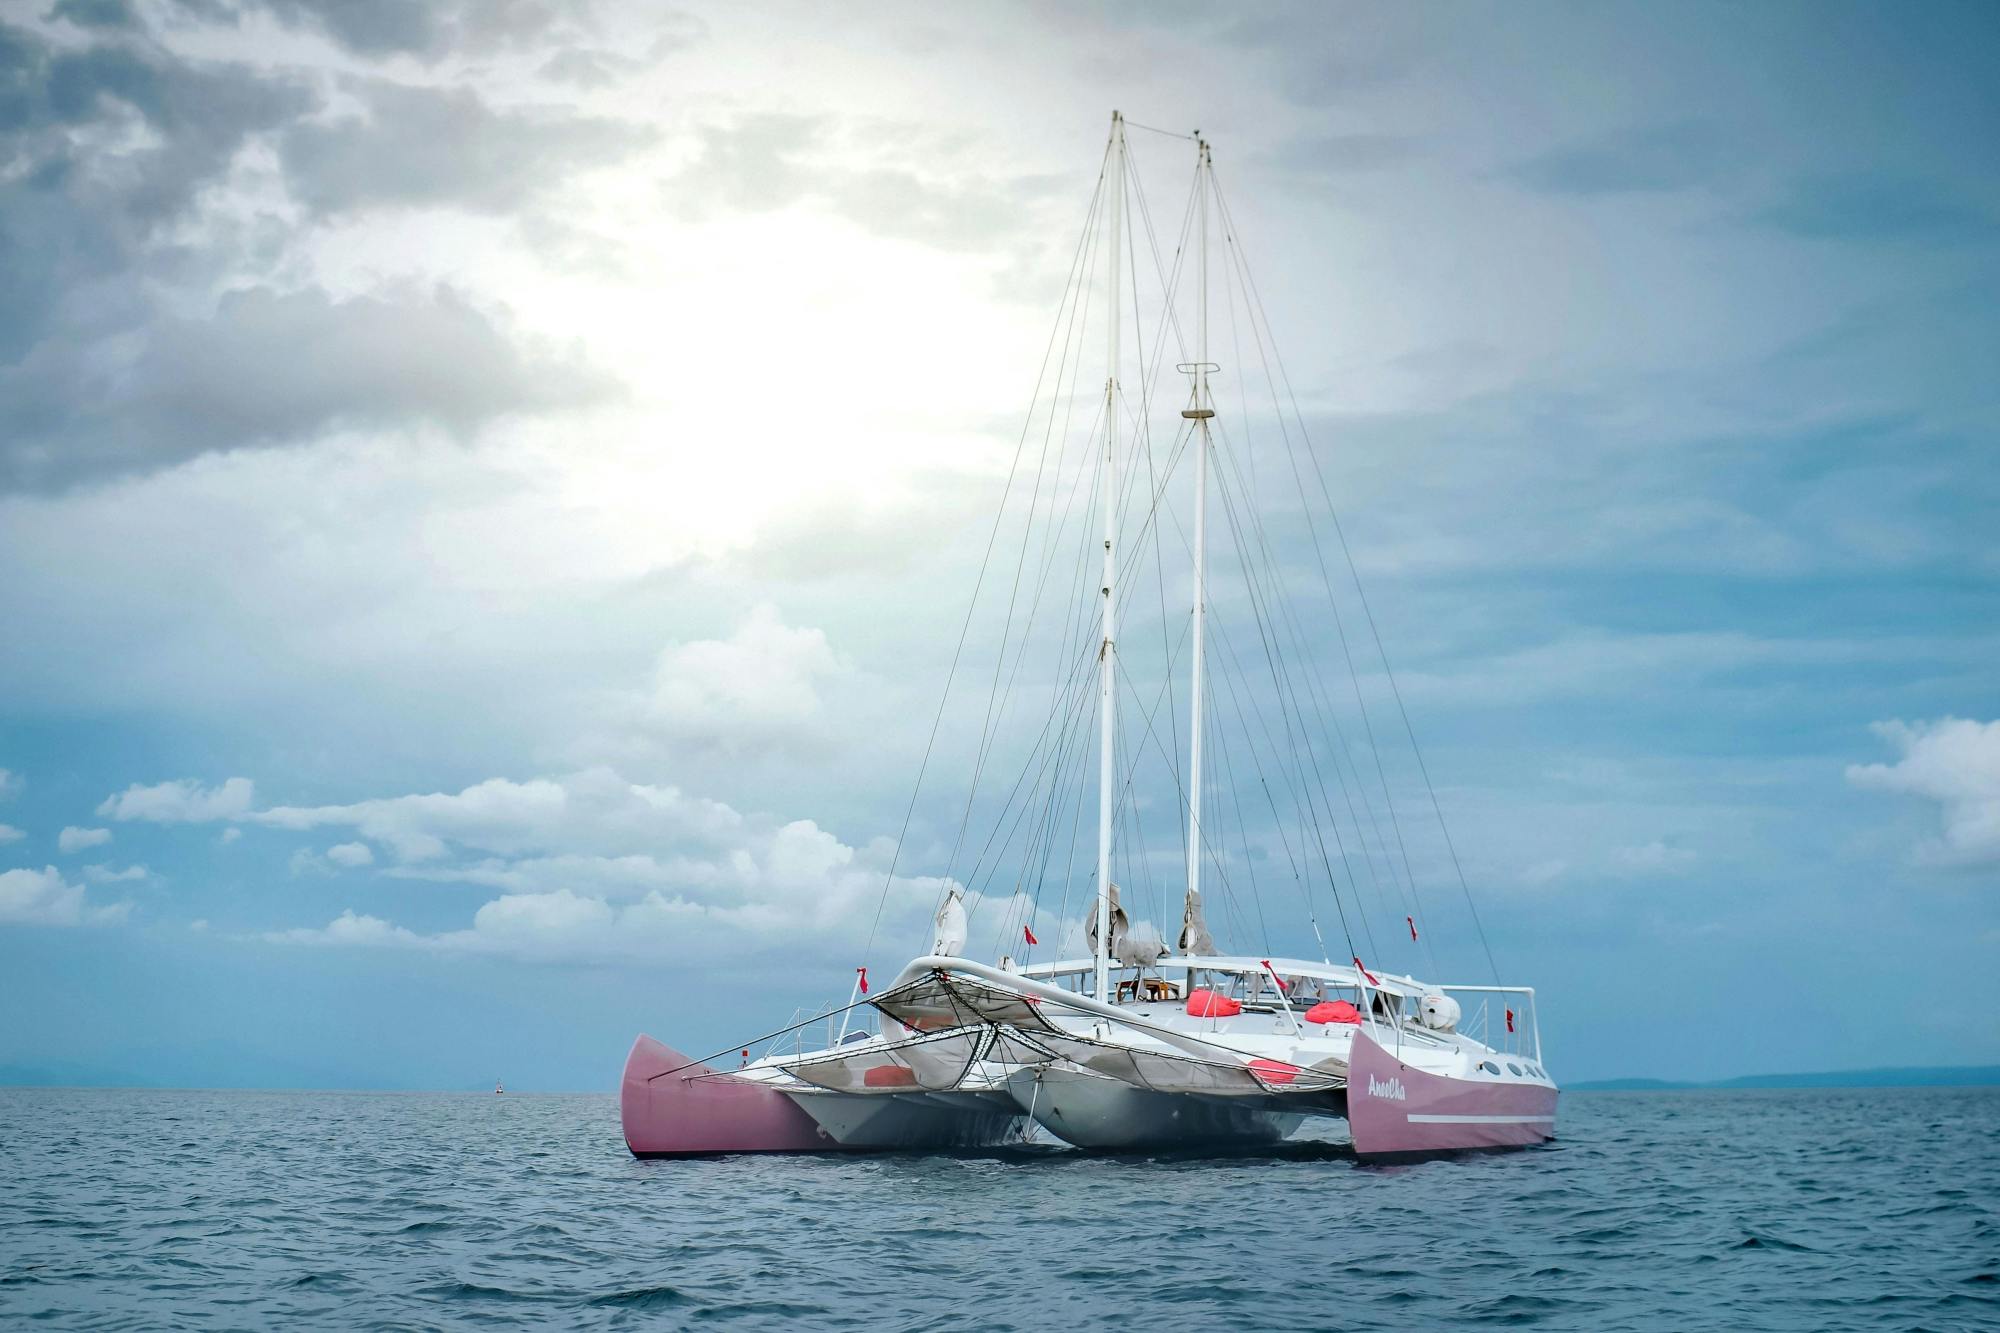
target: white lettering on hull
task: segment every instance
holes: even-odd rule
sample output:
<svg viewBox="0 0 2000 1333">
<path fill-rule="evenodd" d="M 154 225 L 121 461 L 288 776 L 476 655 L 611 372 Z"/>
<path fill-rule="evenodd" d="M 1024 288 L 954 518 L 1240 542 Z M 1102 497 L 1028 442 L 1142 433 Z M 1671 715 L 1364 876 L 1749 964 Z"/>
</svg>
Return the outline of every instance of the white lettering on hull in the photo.
<svg viewBox="0 0 2000 1333">
<path fill-rule="evenodd" d="M 1379 1081 L 1370 1073 L 1367 1091 L 1370 1096 L 1388 1100 L 1403 1101 L 1407 1099 L 1404 1087 L 1398 1078 L 1392 1077 L 1385 1081 Z"/>
</svg>

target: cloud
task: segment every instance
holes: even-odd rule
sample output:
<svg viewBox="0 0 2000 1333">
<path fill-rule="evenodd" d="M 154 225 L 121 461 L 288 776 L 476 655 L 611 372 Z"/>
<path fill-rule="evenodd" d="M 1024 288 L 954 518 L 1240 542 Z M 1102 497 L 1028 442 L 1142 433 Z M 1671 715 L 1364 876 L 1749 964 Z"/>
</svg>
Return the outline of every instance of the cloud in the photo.
<svg viewBox="0 0 2000 1333">
<path fill-rule="evenodd" d="M 790 747 L 811 743 L 823 718 L 822 684 L 849 672 L 819 628 L 786 626 L 773 606 L 760 603 L 727 638 L 691 641 L 671 646 L 659 655 L 648 691 L 618 700 L 614 707 L 621 730 L 631 726 L 672 746 L 740 752 L 774 744 Z"/>
<path fill-rule="evenodd" d="M 1919 844 L 1914 853 L 1920 863 L 1942 866 L 1973 866 L 2000 863 L 2000 723 L 1946 717 L 1936 721 L 1907 723 L 1897 720 L 1874 723 L 1871 730 L 1901 751 L 1902 757 L 1893 764 L 1849 765 L 1846 779 L 1859 788 L 1917 796 L 1938 804 L 1942 822 L 1941 836 Z"/>
<path fill-rule="evenodd" d="M 20 840 L 26 836 L 24 831 L 11 825 L 0 824 L 0 844 L 9 843 Z"/>
<path fill-rule="evenodd" d="M 423 943 L 422 938 L 410 931 L 373 916 L 356 914 L 349 909 L 322 928 L 301 928 L 266 933 L 263 938 L 271 942 L 296 944 L 368 946 L 376 947 L 417 945 Z"/>
<path fill-rule="evenodd" d="M 56 328 L 79 334 L 128 315 L 144 295 L 123 276 L 140 265 L 158 228 L 182 215 L 254 137 L 307 110 L 315 99 L 294 77 L 175 57 L 147 43 L 123 42 L 58 47 L 26 29 L 0 22 L 0 159 L 10 166 L 0 178 L 0 365 L 12 360 Z"/>
<path fill-rule="evenodd" d="M 1620 847 L 1613 850 L 1610 857 L 1613 868 L 1620 873 L 1635 877 L 1660 875 L 1683 870 L 1699 859 L 1693 850 L 1669 845 L 1657 840 L 1643 845 Z"/>
<path fill-rule="evenodd" d="M 295 851 L 288 861 L 288 873 L 295 878 L 311 876 L 329 877 L 335 873 L 333 866 L 324 858 L 311 848 L 302 848 Z"/>
<path fill-rule="evenodd" d="M 1022 212 L 1049 199 L 1059 183 L 1044 176 L 991 172 L 964 146 L 913 126 L 849 123 L 830 117 L 766 111 L 699 127 L 695 157 L 666 183 L 669 202 L 684 216 L 699 221 L 732 212 L 764 214 L 811 202 L 877 235 L 910 239 L 945 250 L 984 250 L 1018 239 Z"/>
<path fill-rule="evenodd" d="M 592 24 L 589 0 L 398 0 L 260 0 L 262 6 L 286 27 L 319 32 L 356 55 L 378 59 L 407 55 L 429 62 L 456 53 L 483 54 L 519 46 L 544 46 L 560 37 L 588 31 Z M 679 16 L 670 11 L 662 19 L 670 28 L 679 26 Z"/>
<path fill-rule="evenodd" d="M 84 887 L 67 884 L 54 866 L 41 870 L 17 869 L 0 872 L 0 923 L 10 924 L 64 926 L 113 924 L 124 920 L 130 912 L 130 903 L 88 906 Z"/>
<path fill-rule="evenodd" d="M 1541 191 L 1556 194 L 1591 195 L 1678 190 L 1710 183 L 1733 166 L 1735 155 L 1730 140 L 1715 127 L 1700 122 L 1684 120 L 1667 124 L 1633 127 L 1571 144 L 1533 157 L 1513 168 L 1513 177 Z"/>
<path fill-rule="evenodd" d="M 478 884 L 502 890 L 462 929 L 423 935 L 348 911 L 326 927 L 276 932 L 269 939 L 290 943 L 397 945 L 548 960 L 659 958 L 714 944 L 752 953 L 835 940 L 859 951 L 877 917 L 898 930 L 926 917 L 946 884 L 936 877 L 888 873 L 891 844 L 850 845 L 812 821 L 750 815 L 667 788 L 634 784 L 601 769 L 522 782 L 494 778 L 455 794 L 387 798 L 343 807 L 278 808 L 254 817 L 279 827 L 353 826 L 394 850 L 402 863 L 389 870 L 395 878 Z M 302 865 L 325 867 L 315 852 L 301 850 Z"/>
<path fill-rule="evenodd" d="M 102 863 L 84 866 L 82 873 L 87 882 L 97 885 L 145 881 L 149 876 L 148 867 L 136 863 L 120 871 Z"/>
<path fill-rule="evenodd" d="M 1915 241 L 1942 244 L 1990 240 L 1999 215 L 1946 185 L 1921 178 L 1886 175 L 1816 176 L 1794 182 L 1783 196 L 1757 216 L 1758 221 L 1792 235 L 1810 239 L 1864 242 Z"/>
<path fill-rule="evenodd" d="M 345 868 L 357 868 L 371 865 L 375 859 L 371 850 L 366 844 L 358 842 L 348 842 L 329 847 L 325 853 L 327 860 L 338 866 Z"/>
<path fill-rule="evenodd" d="M 330 215 L 383 207 L 439 207 L 489 213 L 511 212 L 583 171 L 613 163 L 652 141 L 653 132 L 638 126 L 551 109 L 498 111 L 468 88 L 429 88 L 377 79 L 352 85 L 364 113 L 296 124 L 283 135 L 280 151 L 292 192 L 315 214 Z"/>
<path fill-rule="evenodd" d="M 108 843 L 113 837 L 110 829 L 69 826 L 62 829 L 58 838 L 59 849 L 66 854 Z"/>
<path fill-rule="evenodd" d="M 134 784 L 124 792 L 106 798 L 97 809 L 98 815 L 122 821 L 138 820 L 156 823 L 191 823 L 242 818 L 254 804 L 254 786 L 249 778 L 231 777 L 215 788 L 204 788 L 194 779 L 183 779 L 146 786 Z"/>
<path fill-rule="evenodd" d="M 8 800 L 19 794 L 25 785 L 25 779 L 18 774 L 13 773 L 6 769 L 0 767 L 0 801 Z"/>
<path fill-rule="evenodd" d="M 282 292 L 256 286 L 227 291 L 207 316 L 161 316 L 114 354 L 94 342 L 52 341 L 0 376 L 0 422 L 11 438 L 0 454 L 0 484 L 41 489 L 86 477 L 163 467 L 209 451 L 301 440 L 339 428 L 436 425 L 463 436 L 500 416 L 601 400 L 615 392 L 610 382 L 579 365 L 516 342 L 500 323 L 449 288 L 337 300 L 318 290 Z"/>
<path fill-rule="evenodd" d="M 631 784 L 610 769 L 597 768 L 558 777 L 527 780 L 490 779 L 454 793 L 417 794 L 314 807 L 273 807 L 250 816 L 257 823 L 293 830 L 346 826 L 387 847 L 403 862 L 437 861 L 454 848 L 516 856 L 535 852 L 588 849 L 597 854 L 638 853 L 676 842 L 715 847 L 741 833 L 746 818 L 722 803 L 686 795 L 678 787 Z"/>
</svg>

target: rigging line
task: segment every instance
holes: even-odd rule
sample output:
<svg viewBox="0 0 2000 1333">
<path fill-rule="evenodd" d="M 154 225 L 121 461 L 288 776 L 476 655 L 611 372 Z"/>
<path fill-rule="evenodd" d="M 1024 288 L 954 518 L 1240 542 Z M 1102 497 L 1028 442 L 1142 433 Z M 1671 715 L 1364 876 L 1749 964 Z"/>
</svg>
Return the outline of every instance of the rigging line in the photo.
<svg viewBox="0 0 2000 1333">
<path fill-rule="evenodd" d="M 1233 764 L 1220 710 L 1212 708 L 1204 715 L 1216 718 L 1214 729 L 1216 742 L 1213 749 L 1221 760 L 1225 786 L 1242 851 L 1245 871 L 1266 952 L 1271 950 L 1269 929 L 1266 921 L 1256 874 L 1255 860 L 1251 853 L 1247 826 L 1242 815 L 1239 791 L 1235 782 Z M 1212 673 L 1206 689 L 1210 699 L 1214 700 L 1215 692 Z"/>
<path fill-rule="evenodd" d="M 1294 885 L 1300 889 L 1302 899 L 1306 898 L 1300 856 L 1294 853 L 1286 828 L 1286 821 L 1279 811 L 1240 697 L 1237 691 L 1236 678 L 1245 673 L 1231 650 L 1229 654 L 1229 669 L 1216 673 L 1223 677 L 1271 815 L 1272 826 L 1276 829 L 1290 868 Z M 1259 723 L 1273 751 L 1273 764 L 1277 767 L 1276 743 L 1270 738 L 1268 724 L 1259 714 Z M 1313 929 L 1324 959 L 1327 953 L 1315 919 Z M 1295 808 L 1298 804 L 1297 792 L 1289 792 Z M 1287 780 L 1281 766 L 1279 773 L 1281 783 Z M 1250 688 L 1246 679 L 1244 689 Z"/>
<path fill-rule="evenodd" d="M 1218 849 L 1204 831 L 1202 838 L 1202 848 L 1216 868 L 1223 888 L 1233 893 L 1233 888 Z M 1147 738 L 1152 741 L 1156 750 L 1165 753 L 1149 715 L 1144 721 Z M 1119 665 L 1118 670 L 1124 673 L 1128 684 L 1136 694 L 1139 688 L 1137 682 Z M 1136 771 L 1139 757 L 1135 755 L 1127 769 L 1128 781 L 1131 773 Z M 1185 791 L 1180 794 L 1185 800 Z"/>
<path fill-rule="evenodd" d="M 1156 351 L 1152 373 L 1143 376 L 1140 385 L 1140 419 L 1149 489 L 1157 498 L 1163 491 L 1154 474 L 1154 437 L 1151 428 L 1152 392 L 1164 352 Z M 1160 552 L 1159 525 L 1150 523 L 1163 650 L 1167 647 L 1169 636 L 1165 594 L 1165 563 Z M 1136 262 L 1138 246 L 1128 247 L 1137 356 L 1141 366 L 1146 365 L 1143 326 L 1139 305 L 1139 286 Z M 1179 265 L 1177 261 L 1174 280 L 1170 283 L 1159 265 L 1157 243 L 1150 246 L 1163 289 L 1163 311 L 1170 313 L 1178 283 Z M 1178 705 L 1170 676 L 1167 685 L 1170 725 L 1173 736 L 1173 755 L 1180 755 L 1177 721 Z M 1187 843 L 1187 809 L 1179 806 L 1176 811 L 1181 846 Z M 1145 218 L 1150 243 L 1151 235 L 1149 210 L 1145 206 L 1143 184 L 1135 184 L 1134 192 Z M 1193 870 L 1183 853 L 1184 882 L 1191 883 Z M 1163 899 L 1159 907 L 1164 917 L 1167 907 Z M 1164 349 L 1165 337 L 1158 340 L 1158 347 Z M 1190 210 L 1195 192 L 1190 188 Z M 1178 758 L 1173 762 L 1178 780 Z M 1162 324 L 1166 324 L 1167 314 L 1163 313 Z M 1135 183 L 1140 174 L 1133 172 Z"/>
<path fill-rule="evenodd" d="M 1138 123 L 1125 118 L 1124 123 L 1127 128 L 1136 128 L 1167 137 L 1192 141 L 1198 141 L 1196 134 L 1172 131 Z"/>
<path fill-rule="evenodd" d="M 1296 709 L 1296 698 L 1289 685 L 1289 673 L 1280 671 L 1276 647 L 1271 639 L 1267 620 L 1260 608 L 1254 579 L 1246 579 L 1255 622 L 1285 724 L 1284 731 L 1294 766 L 1298 771 L 1299 789 L 1305 794 L 1304 808 L 1328 878 L 1342 922 L 1343 932 L 1352 947 L 1352 934 L 1347 921 L 1345 906 L 1325 843 L 1319 814 L 1311 799 L 1311 789 L 1305 782 L 1305 766 L 1299 756 L 1298 733 L 1303 734 L 1302 722 L 1296 729 L 1291 719 Z M 1250 567 L 1225 486 L 1219 485 L 1217 490 L 1224 496 L 1224 511 L 1232 538 L 1237 547 L 1240 566 L 1247 571 Z M 1364 935 L 1373 936 L 1368 929 L 1365 911 L 1357 897 L 1357 913 L 1362 919 Z M 1304 882 L 1309 914 L 1313 912 L 1311 882 L 1309 876 Z M 1336 823 L 1334 827 L 1336 845 L 1341 847 L 1342 861 L 1346 865 L 1346 856 Z M 1308 744 L 1307 753 L 1318 764 Z"/>
<path fill-rule="evenodd" d="M 1064 724 L 1055 744 L 1044 750 L 1038 746 L 1041 761 L 1038 766 L 1031 756 L 1000 814 L 969 880 L 975 881 L 992 860 L 984 881 L 989 885 L 1023 824 L 1037 803 L 1036 794 L 1041 791 L 1045 780 L 1052 780 L 1052 766 L 1069 747 L 1074 732 L 1088 712 L 1082 706 L 1088 699 L 1088 673 L 1082 673 L 1065 708 Z M 1030 769 L 1035 770 L 1035 782 L 1009 825 L 1008 812 L 1013 810 Z M 1005 828 L 1008 834 L 994 855 L 993 841 Z M 976 915 L 978 904 L 968 911 L 969 922 Z M 1083 665 L 1087 666 L 1091 659 L 1085 658 Z"/>
<path fill-rule="evenodd" d="M 1314 807 L 1310 799 L 1312 789 L 1308 787 L 1308 809 L 1313 815 L 1315 837 L 1323 840 L 1317 822 L 1319 808 L 1323 808 L 1350 885 L 1354 889 L 1357 913 L 1372 953 L 1380 954 L 1366 908 L 1326 785 L 1318 754 L 1293 675 L 1293 671 L 1280 643 L 1282 635 L 1276 616 L 1268 610 L 1273 600 L 1272 594 L 1260 587 L 1255 575 L 1256 568 L 1243 544 L 1244 530 L 1226 475 L 1218 475 L 1217 490 L 1222 497 L 1232 536 L 1244 568 L 1251 606 L 1262 637 L 1267 635 L 1267 649 L 1282 680 L 1282 701 L 1289 698 L 1290 710 L 1287 716 L 1288 735 L 1294 719 L 1319 793 L 1320 807 Z M 1333 887 L 1337 897 L 1339 892 L 1337 881 Z"/>
<path fill-rule="evenodd" d="M 1039 906 L 1041 890 L 1047 878 L 1061 821 L 1061 799 L 1067 790 L 1069 783 L 1074 782 L 1080 799 L 1087 786 L 1088 773 L 1085 758 L 1089 736 L 1088 729 L 1079 727 L 1072 741 L 1060 772 L 1051 781 L 1042 831 L 1042 853 L 1033 877 L 1033 883 L 1024 912 L 1030 917 Z M 1013 934 L 1009 929 L 1006 936 L 1010 942 Z M 1080 772 L 1085 781 L 1075 781 Z M 1072 831 L 1072 856 L 1074 833 L 1074 825 Z"/>
<path fill-rule="evenodd" d="M 1373 638 L 1442 835 L 1474 926 L 1495 981 L 1499 984 L 1499 972 L 1439 802 L 1397 682 L 1361 580 L 1316 452 L 1311 447 L 1310 436 L 1282 355 L 1273 347 L 1272 352 L 1306 445 L 1308 455 Z M 1246 260 L 1243 265 L 1247 296 L 1254 304 L 1254 313 L 1268 331 L 1271 325 L 1262 298 Z M 1218 185 L 1215 195 L 1224 215 L 1225 226 L 1233 241 L 1237 229 Z"/>
<path fill-rule="evenodd" d="M 1305 672 L 1308 698 L 1330 729 L 1336 742 L 1333 758 L 1337 782 L 1342 791 L 1378 895 L 1387 898 L 1359 813 L 1354 809 L 1354 797 L 1339 766 L 1344 757 L 1354 772 L 1355 783 L 1384 861 L 1389 867 L 1388 881 L 1413 917 L 1424 914 L 1413 877 L 1407 884 L 1395 876 L 1395 863 L 1388 856 L 1386 843 L 1358 767 L 1337 714 L 1321 690 L 1317 673 Z M 1257 543 L 1262 550 L 1279 593 L 1276 604 L 1284 620 L 1284 628 L 1302 658 L 1306 656 L 1306 638 L 1260 515 L 1253 508 L 1249 512 Z M 1423 951 L 1430 961 L 1433 974 L 1438 973 L 1435 953 L 1426 936 Z M 1225 460 L 1242 484 L 1243 475 L 1232 454 Z"/>
<path fill-rule="evenodd" d="M 1054 409 L 1051 403 L 1049 428 L 1045 430 L 1039 454 L 1034 485 L 1022 531 L 1021 544 L 1005 614 L 978 748 L 959 828 L 947 866 L 947 879 L 956 867 L 980 781 L 997 726 L 995 714 L 996 699 L 1000 696 L 1000 673 L 1004 667 L 1028 548 L 1032 537 L 1042 481 L 1046 474 L 1049 439 L 1053 428 Z M 1071 318 L 1064 338 L 1063 359 L 1058 366 L 1066 363 L 1079 312 L 1088 309 L 1090 274 L 1094 273 L 1095 251 L 1078 299 L 1071 308 Z M 1024 440 L 1032 428 L 1034 413 L 1031 405 L 1029 420 L 1023 431 Z M 1024 642 L 1033 624 L 1023 628 Z M 1041 384 L 1037 383 L 1036 398 L 1038 402 Z"/>
<path fill-rule="evenodd" d="M 1309 510 L 1302 510 L 1314 545 L 1315 554 L 1328 595 L 1329 603 L 1363 723 L 1371 757 L 1377 772 L 1402 860 L 1405 881 L 1396 881 L 1394 875 L 1394 861 L 1391 861 L 1391 881 L 1396 883 L 1398 894 L 1405 893 L 1404 884 L 1408 883 L 1407 897 L 1418 898 L 1413 871 L 1395 810 L 1393 792 L 1387 780 L 1380 747 L 1376 739 L 1359 680 L 1337 601 L 1333 596 L 1330 575 L 1326 567 L 1324 554 L 1319 542 L 1317 529 L 1312 525 Z M 1301 499 L 1305 501 L 1304 478 L 1298 472 L 1296 452 L 1292 449 L 1290 435 L 1280 414 L 1280 427 Z M 1276 383 L 1271 376 L 1270 359 L 1265 349 L 1266 343 L 1253 322 L 1252 330 L 1272 392 L 1275 408 L 1277 404 Z M 1232 261 L 1240 265 L 1245 261 L 1232 233 L 1228 238 Z M 1368 801 L 1365 785 L 1360 783 L 1359 766 L 1355 765 L 1357 782 L 1363 789 L 1363 805 L 1369 809 L 1371 822 L 1373 818 L 1372 804 Z M 1362 840 L 1365 855 L 1367 849 L 1365 834 Z M 1357 818 L 1357 833 L 1362 834 Z M 1350 766 L 1355 764 L 1350 754 Z"/>
<path fill-rule="evenodd" d="M 993 839 L 998 837 L 1030 771 L 1036 769 L 1036 756 L 1042 756 L 1041 769 L 1045 772 L 1050 751 L 1044 744 L 1059 716 L 1053 712 L 1045 722 L 1006 800 L 996 818 L 996 823 L 966 879 L 968 887 L 976 880 L 993 848 Z M 1077 697 L 1086 693 L 1078 682 L 1087 680 L 1088 673 L 1085 669 L 1094 659 L 1094 654 L 1080 653 L 1077 664 L 1072 668 L 1071 703 L 1065 710 L 1066 720 L 1062 734 L 1066 736 L 1068 725 L 1073 724 Z M 976 906 L 969 910 L 968 920 L 976 910 Z"/>
<path fill-rule="evenodd" d="M 937 709 L 883 885 L 863 955 L 867 958 L 872 948 L 918 800 L 985 579 L 985 575 L 1006 510 L 1006 505 L 1033 420 L 1032 402 L 1037 401 L 1062 321 L 1060 309 L 1049 339 L 1031 398 L 1031 409 L 1017 444 L 972 594 Z M 1107 146 L 1105 158 L 1066 281 L 1065 296 L 1077 275 L 1111 159 L 1111 148 Z"/>
</svg>

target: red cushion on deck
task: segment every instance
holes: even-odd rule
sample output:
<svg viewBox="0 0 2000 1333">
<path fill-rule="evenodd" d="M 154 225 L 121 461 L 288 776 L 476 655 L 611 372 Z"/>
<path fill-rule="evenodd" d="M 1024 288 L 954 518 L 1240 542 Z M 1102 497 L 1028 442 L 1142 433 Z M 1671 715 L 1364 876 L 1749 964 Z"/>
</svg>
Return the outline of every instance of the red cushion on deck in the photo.
<svg viewBox="0 0 2000 1333">
<path fill-rule="evenodd" d="M 1249 1067 L 1262 1082 L 1268 1085 L 1290 1084 L 1301 1071 L 1300 1067 L 1288 1063 L 1267 1059 L 1257 1058 L 1249 1061 Z"/>
<path fill-rule="evenodd" d="M 1307 1010 L 1304 1016 L 1308 1022 L 1320 1024 L 1340 1023 L 1357 1024 L 1361 1022 L 1360 1011 L 1352 1004 L 1344 1000 L 1319 1002 Z"/>
<path fill-rule="evenodd" d="M 1204 988 L 1194 990 L 1189 996 L 1186 1006 L 1186 1014 L 1196 1017 L 1220 1017 L 1241 1014 L 1241 1004 L 1236 1000 Z"/>
<path fill-rule="evenodd" d="M 864 1073 L 864 1087 L 916 1087 L 916 1078 L 913 1069 L 900 1065 L 880 1065 L 866 1069 Z"/>
</svg>

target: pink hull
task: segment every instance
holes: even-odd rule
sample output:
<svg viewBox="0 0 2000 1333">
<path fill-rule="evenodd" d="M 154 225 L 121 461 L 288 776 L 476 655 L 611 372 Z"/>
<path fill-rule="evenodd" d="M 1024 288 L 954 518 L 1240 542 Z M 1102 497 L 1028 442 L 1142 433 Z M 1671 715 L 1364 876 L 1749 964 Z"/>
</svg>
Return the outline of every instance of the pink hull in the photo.
<svg viewBox="0 0 2000 1333">
<path fill-rule="evenodd" d="M 1356 1032 L 1350 1063 L 1347 1108 L 1354 1147 L 1358 1154 L 1416 1153 L 1533 1145 L 1553 1138 L 1558 1093 L 1555 1088 L 1487 1079 L 1460 1079 L 1434 1075 L 1404 1064 L 1362 1032 Z"/>
<path fill-rule="evenodd" d="M 750 1081 L 727 1077 L 697 1077 L 714 1071 L 647 1036 L 640 1035 L 628 1055 L 621 1089 L 621 1110 L 625 1139 L 632 1154 L 642 1157 L 743 1152 L 827 1151 L 839 1148 L 815 1122 L 782 1093 Z"/>
</svg>

